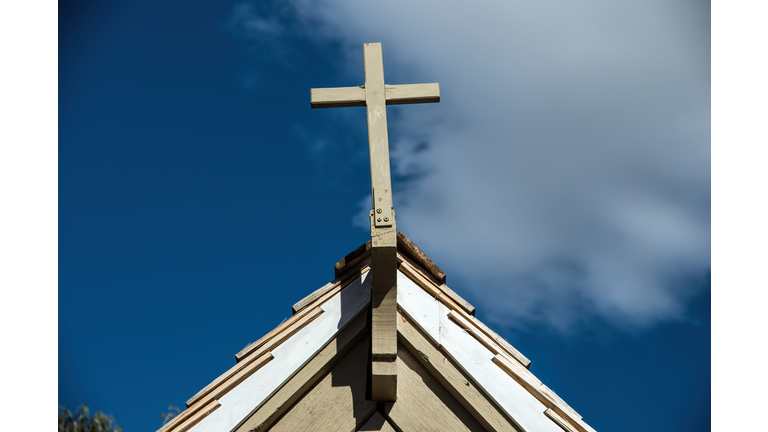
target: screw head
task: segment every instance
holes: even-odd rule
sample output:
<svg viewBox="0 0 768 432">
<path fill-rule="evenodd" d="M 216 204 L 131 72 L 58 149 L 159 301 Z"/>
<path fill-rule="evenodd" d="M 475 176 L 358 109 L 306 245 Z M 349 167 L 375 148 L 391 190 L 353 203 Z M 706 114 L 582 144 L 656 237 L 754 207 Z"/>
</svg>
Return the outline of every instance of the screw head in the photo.
<svg viewBox="0 0 768 432">
<path fill-rule="evenodd" d="M 382 209 L 380 208 L 375 211 L 380 214 L 382 213 Z"/>
<path fill-rule="evenodd" d="M 377 222 L 381 222 L 382 219 L 381 218 L 377 218 Z"/>
<path fill-rule="evenodd" d="M 388 217 L 384 217 L 384 221 L 387 222 L 388 222 L 389 218 Z"/>
</svg>

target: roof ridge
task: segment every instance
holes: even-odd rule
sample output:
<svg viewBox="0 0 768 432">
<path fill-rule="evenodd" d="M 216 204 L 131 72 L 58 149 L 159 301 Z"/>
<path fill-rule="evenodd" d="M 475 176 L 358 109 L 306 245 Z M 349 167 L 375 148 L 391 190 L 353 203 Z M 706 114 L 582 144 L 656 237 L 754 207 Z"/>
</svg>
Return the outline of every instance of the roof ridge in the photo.
<svg viewBox="0 0 768 432">
<path fill-rule="evenodd" d="M 446 274 L 417 246 L 401 231 L 397 231 L 397 250 L 418 264 L 425 269 L 443 285 L 446 281 Z M 371 242 L 370 240 L 348 254 L 334 265 L 335 277 L 338 277 L 345 273 L 349 267 L 356 264 L 370 256 Z"/>
</svg>

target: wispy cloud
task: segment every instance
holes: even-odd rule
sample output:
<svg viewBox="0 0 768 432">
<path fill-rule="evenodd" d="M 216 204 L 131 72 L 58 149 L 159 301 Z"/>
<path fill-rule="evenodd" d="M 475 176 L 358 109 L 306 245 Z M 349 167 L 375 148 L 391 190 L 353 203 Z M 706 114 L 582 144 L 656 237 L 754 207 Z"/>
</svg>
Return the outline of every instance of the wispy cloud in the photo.
<svg viewBox="0 0 768 432">
<path fill-rule="evenodd" d="M 546 325 L 567 332 L 594 320 L 637 330 L 685 316 L 686 302 L 694 293 L 685 280 L 710 271 L 709 5 L 698 2 L 636 1 L 612 3 L 594 1 L 549 3 L 522 2 L 484 3 L 404 2 L 296 2 L 295 14 L 318 37 L 338 39 L 351 54 L 365 42 L 383 41 L 385 74 L 389 83 L 440 82 L 442 95 L 440 106 L 389 107 L 397 225 L 449 272 L 449 284 L 465 287 L 467 296 L 485 310 L 497 325 L 516 326 Z M 354 67 L 361 68 L 358 52 L 354 52 Z"/>
</svg>

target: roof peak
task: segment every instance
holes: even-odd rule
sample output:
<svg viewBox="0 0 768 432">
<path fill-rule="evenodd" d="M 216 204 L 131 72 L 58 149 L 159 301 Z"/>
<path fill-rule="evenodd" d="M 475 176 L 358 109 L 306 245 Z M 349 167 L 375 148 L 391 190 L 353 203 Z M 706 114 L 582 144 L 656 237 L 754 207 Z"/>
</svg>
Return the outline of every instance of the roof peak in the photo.
<svg viewBox="0 0 768 432">
<path fill-rule="evenodd" d="M 401 231 L 397 231 L 397 251 L 413 261 L 428 272 L 432 276 L 441 284 L 446 284 L 446 274 L 414 243 Z M 351 268 L 371 256 L 371 242 L 370 240 L 348 254 L 334 265 L 334 275 L 337 279 Z"/>
</svg>

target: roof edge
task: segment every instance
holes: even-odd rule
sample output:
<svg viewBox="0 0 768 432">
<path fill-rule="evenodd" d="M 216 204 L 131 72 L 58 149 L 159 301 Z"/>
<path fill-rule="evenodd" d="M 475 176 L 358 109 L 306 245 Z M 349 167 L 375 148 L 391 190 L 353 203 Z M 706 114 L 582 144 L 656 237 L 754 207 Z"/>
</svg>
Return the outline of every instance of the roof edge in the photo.
<svg viewBox="0 0 768 432">
<path fill-rule="evenodd" d="M 401 231 L 397 231 L 397 251 L 406 256 L 429 272 L 440 284 L 446 284 L 446 274 L 417 246 Z M 334 271 L 337 278 L 346 272 L 347 268 L 356 264 L 370 256 L 371 240 L 362 245 L 339 261 L 334 266 Z"/>
</svg>

